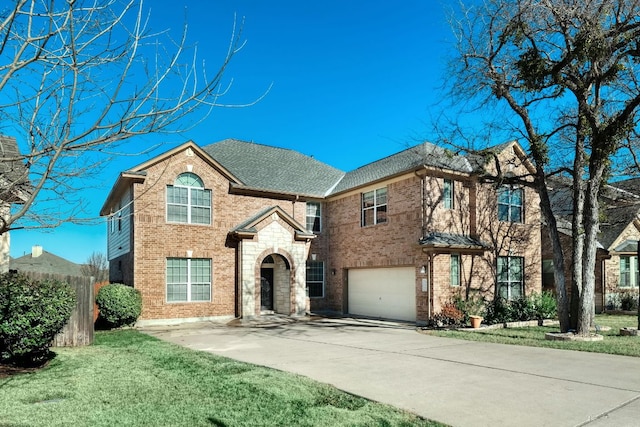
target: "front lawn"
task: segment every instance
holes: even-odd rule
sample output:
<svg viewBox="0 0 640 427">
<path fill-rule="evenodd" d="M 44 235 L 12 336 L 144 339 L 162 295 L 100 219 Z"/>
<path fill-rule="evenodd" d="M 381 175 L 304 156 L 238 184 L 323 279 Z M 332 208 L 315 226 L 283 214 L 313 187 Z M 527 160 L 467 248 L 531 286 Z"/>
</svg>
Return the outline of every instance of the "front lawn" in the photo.
<svg viewBox="0 0 640 427">
<path fill-rule="evenodd" d="M 604 353 L 640 357 L 640 337 L 619 336 L 620 327 L 637 327 L 637 317 L 625 315 L 603 315 L 596 315 L 596 324 L 602 326 L 608 326 L 612 329 L 608 331 L 600 331 L 599 334 L 604 335 L 604 340 L 592 342 L 564 341 L 551 341 L 545 339 L 545 332 L 559 332 L 558 327 L 533 327 L 498 329 L 482 329 L 471 332 L 454 330 L 428 330 L 424 332 L 432 335 L 478 341 L 518 345 L 553 348 Z"/>
<path fill-rule="evenodd" d="M 179 347 L 132 330 L 97 332 L 94 346 L 79 348 L 56 348 L 57 357 L 46 367 L 38 371 L 0 378 L 0 426 L 258 426 L 438 426 L 442 424 L 421 419 L 412 414 L 339 391 L 333 387 L 315 382 L 306 378 Z"/>
</svg>

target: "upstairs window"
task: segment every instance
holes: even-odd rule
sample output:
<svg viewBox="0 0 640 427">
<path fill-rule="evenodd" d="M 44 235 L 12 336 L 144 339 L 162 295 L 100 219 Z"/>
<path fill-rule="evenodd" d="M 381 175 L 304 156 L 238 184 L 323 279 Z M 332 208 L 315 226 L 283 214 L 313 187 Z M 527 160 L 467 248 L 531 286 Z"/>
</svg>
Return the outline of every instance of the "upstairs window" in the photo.
<svg viewBox="0 0 640 427">
<path fill-rule="evenodd" d="M 321 231 L 321 204 L 318 202 L 306 202 L 306 229 L 317 233 Z"/>
<path fill-rule="evenodd" d="M 192 173 L 183 173 L 177 177 L 173 186 L 167 186 L 167 221 L 170 222 L 208 225 L 211 221 L 211 190 L 206 190 L 202 180 L 196 175 Z"/>
<path fill-rule="evenodd" d="M 387 189 L 386 187 L 363 193 L 362 194 L 362 211 L 361 226 L 367 226 L 387 222 Z"/>
<path fill-rule="evenodd" d="M 443 196 L 442 194 L 444 209 L 454 209 L 454 181 L 450 179 L 444 179 L 443 186 Z"/>
<path fill-rule="evenodd" d="M 503 186 L 498 189 L 498 217 L 499 221 L 510 222 L 516 222 L 520 223 L 523 222 L 523 198 L 524 196 L 523 189 L 519 188 L 514 188 L 507 186 Z"/>
</svg>

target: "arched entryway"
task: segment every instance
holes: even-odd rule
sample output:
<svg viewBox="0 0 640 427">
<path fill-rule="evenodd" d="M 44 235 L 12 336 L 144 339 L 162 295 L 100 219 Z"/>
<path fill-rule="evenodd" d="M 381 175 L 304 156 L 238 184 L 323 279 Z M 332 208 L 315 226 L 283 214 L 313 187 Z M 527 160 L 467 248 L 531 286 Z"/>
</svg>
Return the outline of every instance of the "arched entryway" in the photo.
<svg viewBox="0 0 640 427">
<path fill-rule="evenodd" d="M 270 254 L 263 259 L 260 268 L 260 283 L 259 287 L 260 311 L 263 314 L 273 313 L 286 314 L 290 314 L 291 310 L 291 274 L 289 262 L 286 258 L 278 254 Z"/>
</svg>

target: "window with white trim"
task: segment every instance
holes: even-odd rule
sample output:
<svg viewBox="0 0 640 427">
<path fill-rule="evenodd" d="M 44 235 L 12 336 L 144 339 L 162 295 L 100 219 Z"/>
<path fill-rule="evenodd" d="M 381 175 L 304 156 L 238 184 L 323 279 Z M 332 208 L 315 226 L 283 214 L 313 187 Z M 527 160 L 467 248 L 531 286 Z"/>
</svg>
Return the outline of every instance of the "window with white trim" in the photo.
<svg viewBox="0 0 640 427">
<path fill-rule="evenodd" d="M 519 223 L 523 222 L 523 203 L 524 193 L 522 188 L 515 188 L 508 186 L 503 186 L 498 189 L 498 217 L 499 221 Z"/>
<path fill-rule="evenodd" d="M 444 209 L 454 209 L 455 206 L 454 201 L 454 181 L 450 179 L 444 179 L 443 184 L 443 196 L 442 194 Z"/>
<path fill-rule="evenodd" d="M 386 187 L 363 193 L 362 194 L 362 212 L 361 225 L 366 226 L 378 224 L 387 222 L 387 188 Z"/>
<path fill-rule="evenodd" d="M 172 186 L 167 186 L 167 221 L 169 222 L 210 225 L 211 221 L 211 190 L 205 189 L 203 181 L 196 175 L 190 172 L 186 172 L 178 176 Z"/>
<path fill-rule="evenodd" d="M 321 231 L 321 203 L 317 202 L 306 202 L 306 229 L 317 233 Z"/>
<path fill-rule="evenodd" d="M 168 258 L 166 266 L 166 276 L 167 284 L 166 288 L 167 296 L 167 302 L 186 302 L 207 301 L 211 301 L 211 259 L 183 258 Z"/>
<path fill-rule="evenodd" d="M 461 281 L 460 278 L 460 254 L 450 254 L 450 286 L 460 286 Z"/>
<path fill-rule="evenodd" d="M 638 287 L 638 279 L 637 275 L 638 263 L 638 256 L 622 255 L 620 257 L 620 270 L 619 287 L 624 288 Z"/>
<path fill-rule="evenodd" d="M 308 292 L 308 296 L 311 298 L 320 298 L 324 297 L 324 261 L 312 261 L 308 260 L 306 263 L 306 284 Z"/>
<path fill-rule="evenodd" d="M 507 300 L 514 300 L 524 295 L 524 257 L 504 256 L 499 256 L 497 259 L 497 275 L 498 295 Z"/>
</svg>

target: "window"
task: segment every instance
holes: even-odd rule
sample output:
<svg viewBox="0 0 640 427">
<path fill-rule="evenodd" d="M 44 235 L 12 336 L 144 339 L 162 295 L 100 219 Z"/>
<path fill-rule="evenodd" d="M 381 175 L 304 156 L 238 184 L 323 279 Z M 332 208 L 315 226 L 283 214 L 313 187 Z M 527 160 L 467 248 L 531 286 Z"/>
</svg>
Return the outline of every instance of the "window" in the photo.
<svg viewBox="0 0 640 427">
<path fill-rule="evenodd" d="M 460 254 L 450 254 L 450 282 L 451 286 L 460 286 Z"/>
<path fill-rule="evenodd" d="M 166 275 L 167 279 L 167 302 L 211 301 L 211 259 L 168 258 Z"/>
<path fill-rule="evenodd" d="M 523 189 L 519 188 L 512 188 L 507 186 L 503 186 L 498 191 L 498 218 L 500 221 L 511 222 L 523 222 Z"/>
<path fill-rule="evenodd" d="M 362 213 L 361 226 L 367 226 L 387 222 L 387 188 L 382 188 L 370 192 L 362 193 Z"/>
<path fill-rule="evenodd" d="M 621 255 L 620 258 L 620 272 L 619 287 L 638 287 L 637 275 L 638 261 L 637 256 Z"/>
<path fill-rule="evenodd" d="M 321 231 L 321 204 L 317 202 L 306 202 L 306 229 L 317 233 Z"/>
<path fill-rule="evenodd" d="M 306 283 L 308 291 L 309 298 L 319 298 L 324 297 L 324 262 L 320 261 L 307 261 L 306 266 Z"/>
<path fill-rule="evenodd" d="M 454 209 L 454 181 L 450 179 L 444 179 L 443 188 L 443 196 L 442 194 L 444 207 L 446 209 Z"/>
<path fill-rule="evenodd" d="M 522 257 L 499 256 L 497 260 L 497 273 L 498 295 L 508 300 L 513 300 L 523 296 L 524 280 L 523 268 L 524 260 Z"/>
<path fill-rule="evenodd" d="M 210 224 L 211 220 L 211 190 L 204 190 L 204 185 L 201 179 L 196 175 L 192 173 L 183 173 L 177 177 L 173 186 L 167 186 L 167 221 L 171 222 L 201 224 Z"/>
</svg>

